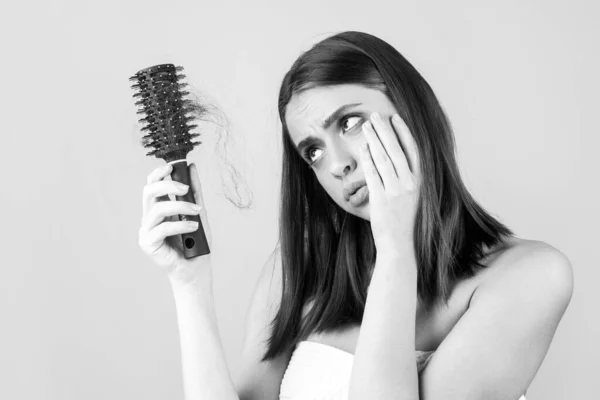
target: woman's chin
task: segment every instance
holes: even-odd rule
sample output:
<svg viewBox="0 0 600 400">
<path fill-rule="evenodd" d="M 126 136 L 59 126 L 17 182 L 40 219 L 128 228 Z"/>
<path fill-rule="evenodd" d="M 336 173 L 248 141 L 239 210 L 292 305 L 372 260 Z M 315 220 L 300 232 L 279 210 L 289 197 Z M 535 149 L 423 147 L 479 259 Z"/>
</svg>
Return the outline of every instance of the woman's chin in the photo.
<svg viewBox="0 0 600 400">
<path fill-rule="evenodd" d="M 370 221 L 370 209 L 369 202 L 367 202 L 362 205 L 358 207 L 350 206 L 347 210 L 349 213 L 365 220 Z"/>
</svg>

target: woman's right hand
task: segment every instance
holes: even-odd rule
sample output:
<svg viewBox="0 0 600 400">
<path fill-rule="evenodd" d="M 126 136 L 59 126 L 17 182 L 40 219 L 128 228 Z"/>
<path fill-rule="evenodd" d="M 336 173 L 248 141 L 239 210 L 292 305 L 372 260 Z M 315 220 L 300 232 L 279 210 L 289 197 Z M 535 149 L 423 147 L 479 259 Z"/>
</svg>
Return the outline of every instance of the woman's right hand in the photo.
<svg viewBox="0 0 600 400">
<path fill-rule="evenodd" d="M 211 269 L 210 262 L 210 254 L 184 259 L 181 234 L 196 231 L 197 225 L 187 221 L 179 221 L 179 214 L 193 215 L 199 214 L 210 248 L 212 243 L 210 230 L 203 201 L 201 186 L 196 166 L 192 163 L 189 167 L 190 176 L 193 194 L 197 206 L 202 207 L 199 212 L 193 209 L 194 204 L 184 201 L 171 201 L 167 195 L 184 195 L 189 189 L 179 182 L 163 179 L 172 172 L 172 166 L 168 164 L 157 168 L 148 175 L 147 182 L 143 190 L 143 212 L 138 242 L 143 251 L 151 258 L 153 262 L 166 271 L 171 283 L 185 285 L 192 283 L 202 274 Z"/>
</svg>

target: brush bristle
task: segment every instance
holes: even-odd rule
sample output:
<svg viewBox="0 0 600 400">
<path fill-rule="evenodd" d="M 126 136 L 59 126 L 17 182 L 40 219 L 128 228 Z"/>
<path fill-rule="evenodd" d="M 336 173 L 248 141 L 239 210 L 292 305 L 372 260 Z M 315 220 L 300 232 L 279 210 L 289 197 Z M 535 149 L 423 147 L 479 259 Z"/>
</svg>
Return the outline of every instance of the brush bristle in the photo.
<svg viewBox="0 0 600 400">
<path fill-rule="evenodd" d="M 146 116 L 138 121 L 146 125 L 140 130 L 148 133 L 141 139 L 143 147 L 153 149 L 146 155 L 164 159 L 168 162 L 176 160 L 185 159 L 190 151 L 201 142 L 195 142 L 191 140 L 199 135 L 189 131 L 198 126 L 187 124 L 194 119 L 193 114 L 203 110 L 201 106 L 184 97 L 188 92 L 182 90 L 187 84 L 178 82 L 186 76 L 176 72 L 183 71 L 183 67 L 176 67 L 172 64 L 161 64 L 138 71 L 130 80 L 136 82 L 131 88 L 139 91 L 132 96 L 137 100 L 135 105 L 142 108 L 136 112 Z"/>
</svg>

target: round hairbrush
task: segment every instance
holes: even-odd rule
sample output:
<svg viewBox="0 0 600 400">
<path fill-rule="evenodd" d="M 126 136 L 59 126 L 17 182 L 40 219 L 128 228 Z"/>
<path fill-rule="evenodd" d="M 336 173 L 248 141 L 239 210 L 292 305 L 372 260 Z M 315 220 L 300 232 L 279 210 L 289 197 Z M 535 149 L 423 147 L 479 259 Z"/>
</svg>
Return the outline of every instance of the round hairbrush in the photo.
<svg viewBox="0 0 600 400">
<path fill-rule="evenodd" d="M 187 159 L 187 155 L 197 145 L 201 143 L 191 140 L 200 135 L 189 131 L 198 126 L 189 124 L 194 118 L 193 114 L 203 109 L 191 100 L 183 98 L 190 93 L 182 90 L 187 84 L 180 82 L 186 76 L 178 73 L 183 71 L 183 67 L 167 64 L 162 64 L 146 68 L 138 72 L 128 80 L 136 82 L 131 88 L 138 91 L 134 95 L 135 105 L 142 107 L 136 112 L 145 116 L 138 121 L 145 125 L 140 131 L 147 133 L 142 138 L 142 143 L 145 148 L 153 149 L 147 155 L 163 159 L 173 166 L 171 176 L 172 180 L 188 185 L 190 189 L 185 195 L 181 196 L 176 195 L 176 200 L 195 203 L 192 191 Z M 198 221 L 198 229 L 193 232 L 181 234 L 184 255 L 186 259 L 211 253 L 206 238 L 200 216 L 196 215 L 179 215 L 179 221 Z"/>
</svg>

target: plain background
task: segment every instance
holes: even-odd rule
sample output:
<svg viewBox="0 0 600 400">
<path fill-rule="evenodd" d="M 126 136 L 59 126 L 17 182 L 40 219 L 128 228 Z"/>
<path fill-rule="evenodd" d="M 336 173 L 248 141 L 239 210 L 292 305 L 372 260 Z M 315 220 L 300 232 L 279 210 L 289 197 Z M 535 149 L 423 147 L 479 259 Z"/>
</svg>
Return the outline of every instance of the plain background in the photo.
<svg viewBox="0 0 600 400">
<path fill-rule="evenodd" d="M 598 138 L 600 10 L 597 1 L 414 1 L 318 2 L 114 1 L 11 2 L 0 11 L 3 178 L 1 198 L 2 222 L 0 284 L 0 399 L 182 399 L 180 352 L 172 291 L 164 274 L 148 260 L 137 245 L 142 191 L 147 175 L 165 161 L 147 157 L 139 142 L 129 77 L 142 68 L 166 62 L 184 66 L 189 83 L 210 96 L 228 118 L 227 160 L 239 171 L 254 200 L 250 209 L 238 209 L 227 198 L 236 196 L 231 183 L 221 179 L 229 171 L 218 156 L 216 131 L 187 157 L 199 167 L 214 242 L 215 294 L 219 326 L 231 372 L 237 373 L 247 304 L 260 269 L 276 244 L 281 150 L 280 126 L 277 116 L 277 94 L 282 77 L 299 54 L 326 36 L 348 29 L 373 33 L 396 47 L 426 77 L 448 114 L 455 131 L 461 172 L 474 197 L 522 237 L 548 242 L 568 256 L 575 271 L 575 293 L 544 361 L 527 394 L 528 400 L 583 399 L 598 393 L 598 273 Z"/>
</svg>

